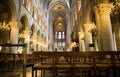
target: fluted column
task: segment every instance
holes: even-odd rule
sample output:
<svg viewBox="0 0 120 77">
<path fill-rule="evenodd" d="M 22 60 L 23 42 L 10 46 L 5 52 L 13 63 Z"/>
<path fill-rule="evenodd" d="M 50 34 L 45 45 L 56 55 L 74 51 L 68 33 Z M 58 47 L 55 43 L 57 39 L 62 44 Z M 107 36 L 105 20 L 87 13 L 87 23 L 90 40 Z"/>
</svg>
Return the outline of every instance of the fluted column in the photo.
<svg viewBox="0 0 120 77">
<path fill-rule="evenodd" d="M 114 46 L 112 34 L 112 30 L 111 26 L 110 15 L 112 4 L 108 3 L 100 3 L 102 4 L 98 4 L 96 7 L 97 9 L 95 10 L 98 10 L 99 18 L 100 22 L 101 32 L 99 33 L 101 33 L 102 47 L 103 49 L 101 50 L 106 51 L 113 51 L 114 50 Z"/>
<path fill-rule="evenodd" d="M 84 24 L 84 28 L 85 38 L 85 50 L 88 51 L 92 51 L 93 49 L 93 47 L 89 47 L 89 44 L 92 44 L 92 35 L 90 31 L 91 31 L 90 28 L 91 30 L 90 26 L 91 28 L 91 24 Z"/>
<path fill-rule="evenodd" d="M 84 32 L 78 32 L 79 38 L 79 50 L 81 51 L 85 51 L 85 47 L 84 38 Z"/>
<path fill-rule="evenodd" d="M 17 22 L 9 22 L 9 24 L 11 28 L 10 39 L 10 43 L 13 44 L 18 44 L 18 34 L 19 28 L 18 30 L 19 26 L 19 23 Z M 17 53 L 17 47 L 11 47 L 11 51 L 10 49 L 11 53 Z"/>
</svg>

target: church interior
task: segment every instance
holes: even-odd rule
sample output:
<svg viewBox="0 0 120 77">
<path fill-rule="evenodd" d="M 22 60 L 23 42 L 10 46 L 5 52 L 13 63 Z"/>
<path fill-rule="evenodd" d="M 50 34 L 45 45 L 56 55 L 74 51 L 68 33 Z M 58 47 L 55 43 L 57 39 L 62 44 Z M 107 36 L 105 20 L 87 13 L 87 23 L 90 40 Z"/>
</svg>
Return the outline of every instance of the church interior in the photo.
<svg viewBox="0 0 120 77">
<path fill-rule="evenodd" d="M 120 77 L 120 20 L 120 0 L 0 0 L 0 77 Z"/>
</svg>

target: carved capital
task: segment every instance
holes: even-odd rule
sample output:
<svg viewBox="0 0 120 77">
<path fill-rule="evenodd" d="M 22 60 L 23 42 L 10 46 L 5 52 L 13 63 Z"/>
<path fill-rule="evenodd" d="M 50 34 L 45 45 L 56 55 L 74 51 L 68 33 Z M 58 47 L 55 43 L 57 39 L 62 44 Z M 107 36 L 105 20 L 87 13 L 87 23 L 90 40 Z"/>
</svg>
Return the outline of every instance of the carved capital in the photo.
<svg viewBox="0 0 120 77">
<path fill-rule="evenodd" d="M 96 27 L 94 23 L 92 23 L 91 25 L 90 23 L 89 32 L 92 32 L 92 34 L 95 30 L 96 32 Z"/>
<path fill-rule="evenodd" d="M 111 11 L 111 8 L 114 6 L 112 4 L 108 3 L 102 3 L 98 4 L 98 5 L 94 7 L 94 12 L 99 14 L 100 15 L 109 15 Z"/>
<path fill-rule="evenodd" d="M 23 31 L 24 35 L 26 36 L 31 34 L 32 33 L 28 30 L 24 30 L 26 31 Z"/>
<path fill-rule="evenodd" d="M 84 37 L 84 32 L 78 32 L 79 37 L 82 41 L 83 40 L 85 36 Z"/>
<path fill-rule="evenodd" d="M 18 28 L 18 22 L 9 22 L 10 27 L 12 28 L 15 27 L 13 28 Z"/>
<path fill-rule="evenodd" d="M 85 31 L 89 31 L 89 28 L 90 24 L 84 24 L 84 29 Z"/>
<path fill-rule="evenodd" d="M 5 21 L 2 23 L 0 23 L 0 31 L 10 31 L 10 27 L 9 24 L 6 24 Z"/>
<path fill-rule="evenodd" d="M 94 6 L 93 10 L 94 8 L 94 13 L 98 15 L 99 13 L 98 7 L 97 6 Z"/>
<path fill-rule="evenodd" d="M 96 27 L 94 23 L 90 24 L 84 24 L 84 27 L 85 31 L 92 32 L 97 29 L 96 28 Z"/>
</svg>

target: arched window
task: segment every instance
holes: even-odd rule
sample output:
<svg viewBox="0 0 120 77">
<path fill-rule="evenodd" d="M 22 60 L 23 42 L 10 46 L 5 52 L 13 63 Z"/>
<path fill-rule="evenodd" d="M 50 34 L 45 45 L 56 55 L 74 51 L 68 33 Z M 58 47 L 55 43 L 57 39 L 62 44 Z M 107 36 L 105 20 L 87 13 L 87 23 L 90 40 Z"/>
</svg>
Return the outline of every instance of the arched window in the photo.
<svg viewBox="0 0 120 77">
<path fill-rule="evenodd" d="M 57 32 L 56 30 L 55 35 L 55 39 L 60 39 L 58 40 L 63 39 L 65 39 L 65 34 L 64 33 L 66 32 L 62 31 L 63 32 L 59 31 Z"/>
</svg>

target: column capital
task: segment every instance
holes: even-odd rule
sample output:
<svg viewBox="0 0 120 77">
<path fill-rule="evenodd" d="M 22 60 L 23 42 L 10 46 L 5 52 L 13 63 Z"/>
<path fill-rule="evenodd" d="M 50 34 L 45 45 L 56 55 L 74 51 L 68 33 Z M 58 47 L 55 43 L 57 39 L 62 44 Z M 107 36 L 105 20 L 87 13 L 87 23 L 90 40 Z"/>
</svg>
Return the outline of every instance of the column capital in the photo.
<svg viewBox="0 0 120 77">
<path fill-rule="evenodd" d="M 94 23 L 90 23 L 92 24 L 84 24 L 84 27 L 85 31 L 92 32 L 94 30 L 96 30 L 96 27 Z"/>
<path fill-rule="evenodd" d="M 93 9 L 95 14 L 99 14 L 98 6 L 94 6 Z"/>
<path fill-rule="evenodd" d="M 91 24 L 90 24 L 89 28 L 89 32 L 93 32 L 92 33 L 96 31 L 96 27 L 94 23 L 93 23 Z"/>
<path fill-rule="evenodd" d="M 31 36 L 30 41 L 34 43 L 35 43 L 37 39 L 37 36 Z"/>
<path fill-rule="evenodd" d="M 79 37 L 82 41 L 83 40 L 85 36 L 84 37 L 84 32 L 78 32 Z"/>
<path fill-rule="evenodd" d="M 21 27 L 21 23 L 20 22 L 12 21 L 10 22 L 9 23 L 9 24 L 11 28 L 14 27 L 15 28 L 19 28 L 20 25 Z"/>
<path fill-rule="evenodd" d="M 96 6 L 94 6 L 94 12 L 100 15 L 109 15 L 111 11 L 111 8 L 114 6 L 110 3 L 101 3 Z"/>
<path fill-rule="evenodd" d="M 32 33 L 28 30 L 24 30 L 23 32 L 25 36 L 26 34 L 26 36 L 31 34 Z"/>
<path fill-rule="evenodd" d="M 85 31 L 89 31 L 89 28 L 90 24 L 84 24 L 84 29 Z"/>
</svg>

